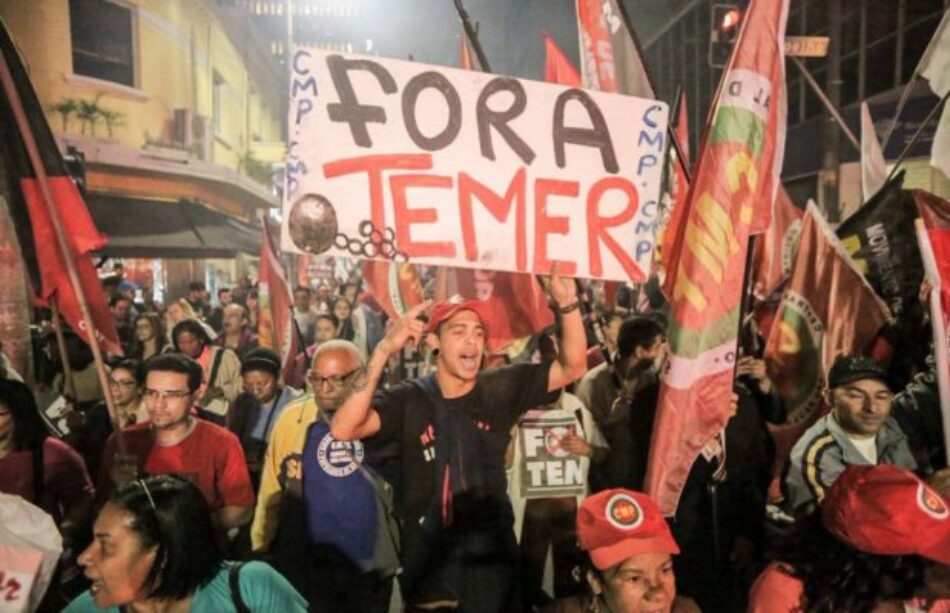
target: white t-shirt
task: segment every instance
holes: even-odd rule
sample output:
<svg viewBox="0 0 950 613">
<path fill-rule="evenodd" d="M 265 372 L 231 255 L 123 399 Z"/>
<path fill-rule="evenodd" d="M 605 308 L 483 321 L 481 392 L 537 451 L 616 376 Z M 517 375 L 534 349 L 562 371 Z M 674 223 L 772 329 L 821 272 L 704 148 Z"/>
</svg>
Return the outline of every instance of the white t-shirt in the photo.
<svg viewBox="0 0 950 613">
<path fill-rule="evenodd" d="M 855 446 L 862 456 L 872 465 L 876 465 L 878 457 L 877 458 L 876 437 L 861 438 L 863 439 L 854 438 L 849 436 L 849 439 Z"/>
</svg>

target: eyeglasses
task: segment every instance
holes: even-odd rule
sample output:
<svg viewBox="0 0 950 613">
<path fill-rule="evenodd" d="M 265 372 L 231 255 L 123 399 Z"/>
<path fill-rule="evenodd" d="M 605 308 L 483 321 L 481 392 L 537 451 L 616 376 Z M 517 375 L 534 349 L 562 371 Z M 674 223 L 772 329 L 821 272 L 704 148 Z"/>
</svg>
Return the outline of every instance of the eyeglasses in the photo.
<svg viewBox="0 0 950 613">
<path fill-rule="evenodd" d="M 116 380 L 110 379 L 110 386 L 116 387 L 131 388 L 136 386 L 137 382 L 134 380 Z"/>
<path fill-rule="evenodd" d="M 331 389 L 340 389 L 346 385 L 349 379 L 356 375 L 365 369 L 361 366 L 342 375 L 337 375 L 324 377 L 312 371 L 307 374 L 307 380 L 314 389 L 321 389 L 325 383 L 330 385 Z"/>
<path fill-rule="evenodd" d="M 151 389 L 146 389 L 144 393 L 145 398 L 149 400 L 169 399 L 172 400 L 180 400 L 190 396 L 192 392 L 185 390 L 172 390 L 162 391 Z"/>
</svg>

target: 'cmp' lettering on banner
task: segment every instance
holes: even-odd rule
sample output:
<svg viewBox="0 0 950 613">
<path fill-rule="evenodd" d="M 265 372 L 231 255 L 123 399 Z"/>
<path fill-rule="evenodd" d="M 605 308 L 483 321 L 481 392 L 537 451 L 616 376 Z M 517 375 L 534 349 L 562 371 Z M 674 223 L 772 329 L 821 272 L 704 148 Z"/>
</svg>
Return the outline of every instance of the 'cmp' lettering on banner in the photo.
<svg viewBox="0 0 950 613">
<path fill-rule="evenodd" d="M 290 112 L 290 149 L 286 172 L 281 246 L 284 251 L 547 274 L 554 260 L 562 262 L 564 275 L 642 282 L 650 269 L 669 108 L 661 102 L 512 78 L 401 61 L 300 49 L 294 54 Z"/>
<path fill-rule="evenodd" d="M 562 447 L 562 440 L 565 436 L 577 434 L 574 418 L 546 415 L 542 412 L 536 416 L 527 415 L 522 419 L 519 429 L 523 465 L 521 477 L 522 495 L 526 499 L 584 495 L 586 481 L 580 458 L 572 454 Z"/>
</svg>

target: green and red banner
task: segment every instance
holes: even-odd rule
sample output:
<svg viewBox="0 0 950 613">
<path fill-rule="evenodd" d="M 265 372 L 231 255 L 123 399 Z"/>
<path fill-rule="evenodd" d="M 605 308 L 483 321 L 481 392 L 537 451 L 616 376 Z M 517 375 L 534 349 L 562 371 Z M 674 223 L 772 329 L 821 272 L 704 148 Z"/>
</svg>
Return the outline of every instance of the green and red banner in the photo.
<svg viewBox="0 0 950 613">
<path fill-rule="evenodd" d="M 669 364 L 663 377 L 646 478 L 646 490 L 666 516 L 673 516 L 692 464 L 708 441 L 723 429 L 729 419 L 745 262 L 750 234 L 768 227 L 784 153 L 785 115 L 784 35 L 789 2 L 753 0 L 749 5 L 733 54 L 725 71 L 707 135 L 691 185 L 685 219 L 675 240 L 678 247 L 670 256 L 666 285 L 671 305 Z"/>
</svg>

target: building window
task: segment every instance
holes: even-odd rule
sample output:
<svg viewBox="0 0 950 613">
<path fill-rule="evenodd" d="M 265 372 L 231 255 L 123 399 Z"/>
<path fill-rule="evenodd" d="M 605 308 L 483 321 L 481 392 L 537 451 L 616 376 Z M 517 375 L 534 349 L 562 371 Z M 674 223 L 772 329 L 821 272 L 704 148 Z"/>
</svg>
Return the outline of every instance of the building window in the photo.
<svg viewBox="0 0 950 613">
<path fill-rule="evenodd" d="M 130 9 L 104 0 L 69 0 L 73 70 L 74 74 L 91 77 L 134 87 L 135 81 L 133 54 L 132 15 Z"/>
<path fill-rule="evenodd" d="M 212 92 L 213 98 L 213 124 L 215 134 L 220 135 L 222 131 L 222 120 L 223 106 L 222 101 L 224 89 L 227 85 L 223 77 L 217 71 L 213 71 L 213 88 Z"/>
</svg>

